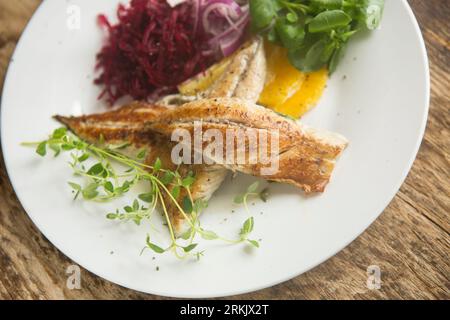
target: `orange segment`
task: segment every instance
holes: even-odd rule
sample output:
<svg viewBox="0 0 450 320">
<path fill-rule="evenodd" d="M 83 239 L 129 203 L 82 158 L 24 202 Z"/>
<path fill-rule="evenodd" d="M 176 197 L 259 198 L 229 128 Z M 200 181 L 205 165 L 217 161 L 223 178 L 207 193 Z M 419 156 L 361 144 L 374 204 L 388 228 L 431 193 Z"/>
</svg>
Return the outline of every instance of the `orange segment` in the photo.
<svg viewBox="0 0 450 320">
<path fill-rule="evenodd" d="M 286 49 L 266 43 L 267 73 L 266 84 L 258 102 L 263 105 L 276 111 L 296 118 L 300 117 L 315 106 L 322 94 L 327 82 L 327 70 L 325 69 L 315 72 L 307 74 L 301 72 L 291 65 L 287 57 L 287 53 Z"/>
</svg>

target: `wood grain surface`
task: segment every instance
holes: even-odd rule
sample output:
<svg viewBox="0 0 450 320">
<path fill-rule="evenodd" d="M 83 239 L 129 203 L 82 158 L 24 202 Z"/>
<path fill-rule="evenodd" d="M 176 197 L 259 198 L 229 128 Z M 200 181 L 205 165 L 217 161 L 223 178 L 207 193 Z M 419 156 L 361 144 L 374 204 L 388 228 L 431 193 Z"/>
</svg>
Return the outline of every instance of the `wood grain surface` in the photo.
<svg viewBox="0 0 450 320">
<path fill-rule="evenodd" d="M 270 288 L 249 294 L 231 297 L 249 299 L 450 299 L 449 231 L 450 193 L 450 131 L 450 100 L 449 75 L 450 53 L 449 31 L 450 0 L 409 0 L 418 19 L 426 41 L 430 62 L 432 88 L 430 114 L 425 138 L 416 161 L 406 181 L 395 198 L 384 212 L 368 230 L 344 250 L 331 259 L 312 270 L 292 280 Z M 140 293 L 117 286 L 82 269 L 82 288 L 78 290 L 69 290 L 66 285 L 67 277 L 66 268 L 73 263 L 48 242 L 32 223 L 18 201 L 9 181 L 2 158 L 0 164 L 0 299 L 162 299 L 159 297 Z M 29 18 L 39 4 L 40 0 L 0 0 L 0 90 L 9 60 L 20 34 Z M 381 270 L 382 287 L 378 290 L 369 290 L 366 285 L 367 269 L 369 265 L 378 265 Z"/>
</svg>

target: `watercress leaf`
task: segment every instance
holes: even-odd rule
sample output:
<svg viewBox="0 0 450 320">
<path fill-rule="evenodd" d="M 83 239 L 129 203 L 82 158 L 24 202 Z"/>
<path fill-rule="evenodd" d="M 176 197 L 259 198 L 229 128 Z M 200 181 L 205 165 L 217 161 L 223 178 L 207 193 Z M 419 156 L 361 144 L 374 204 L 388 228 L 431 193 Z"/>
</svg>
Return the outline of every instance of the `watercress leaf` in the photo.
<svg viewBox="0 0 450 320">
<path fill-rule="evenodd" d="M 337 9 L 342 8 L 343 2 L 343 0 L 310 0 L 310 4 L 315 10 L 319 10 L 328 9 L 326 10 Z"/>
<path fill-rule="evenodd" d="M 325 47 L 320 57 L 321 62 L 326 63 L 328 63 L 332 56 L 336 48 L 336 42 L 332 41 L 330 41 Z"/>
<path fill-rule="evenodd" d="M 343 48 L 341 45 L 341 47 L 335 50 L 330 60 L 328 70 L 329 68 L 329 73 L 332 74 L 334 73 L 336 69 L 343 52 Z"/>
<path fill-rule="evenodd" d="M 348 25 L 353 19 L 345 12 L 341 10 L 330 10 L 326 11 L 320 13 L 312 19 L 308 25 L 308 29 L 310 33 L 325 32 L 330 31 L 336 28 Z"/>
<path fill-rule="evenodd" d="M 272 30 L 271 28 L 267 34 L 267 37 L 268 41 L 272 42 L 273 43 L 277 43 L 278 41 L 278 36 L 276 31 L 277 30 L 273 28 Z"/>
<path fill-rule="evenodd" d="M 138 198 L 143 201 L 147 203 L 152 203 L 153 201 L 153 194 L 151 193 L 144 193 L 139 195 L 138 194 Z"/>
<path fill-rule="evenodd" d="M 188 253 L 189 252 L 196 248 L 198 244 L 194 243 L 192 244 L 191 244 L 185 247 L 183 247 L 184 252 Z"/>
<path fill-rule="evenodd" d="M 286 18 L 289 22 L 294 23 L 298 21 L 298 15 L 294 12 L 296 11 L 291 11 L 293 12 L 290 12 L 286 14 Z"/>
<path fill-rule="evenodd" d="M 47 151 L 47 142 L 45 141 L 46 142 L 42 142 L 37 146 L 36 151 L 36 153 L 43 157 L 46 155 Z"/>
<path fill-rule="evenodd" d="M 201 229 L 200 232 L 201 237 L 205 240 L 214 240 L 218 238 L 219 238 L 217 234 L 213 231 Z"/>
<path fill-rule="evenodd" d="M 247 239 L 248 242 L 252 245 L 257 248 L 261 247 L 260 246 L 259 242 L 255 240 L 251 240 Z"/>
<path fill-rule="evenodd" d="M 283 46 L 289 49 L 293 49 L 298 48 L 302 45 L 305 35 L 304 26 L 299 23 L 294 24 L 282 19 L 278 19 L 275 26 L 276 31 L 278 35 Z"/>
<path fill-rule="evenodd" d="M 380 24 L 383 13 L 384 7 L 384 0 L 364 0 L 364 9 L 363 9 L 366 27 L 370 30 L 372 30 L 376 29 L 379 25 Z"/>
<path fill-rule="evenodd" d="M 253 30 L 259 31 L 268 27 L 272 22 L 276 15 L 275 1 L 271 0 L 251 0 L 250 3 L 250 11 L 252 19 L 251 20 Z"/>
<path fill-rule="evenodd" d="M 125 206 L 124 209 L 124 211 L 128 213 L 132 213 L 133 212 L 133 208 L 130 206 Z"/>
<path fill-rule="evenodd" d="M 254 193 L 257 189 L 259 186 L 259 182 L 257 181 L 253 183 L 247 188 L 247 193 Z"/>
<path fill-rule="evenodd" d="M 324 39 L 319 39 L 319 40 L 306 49 L 308 50 L 305 53 L 305 47 L 300 50 L 289 50 L 288 55 L 289 61 L 298 69 L 304 72 L 313 72 L 318 70 L 322 68 L 325 64 L 321 59 L 322 54 L 328 42 Z"/>
</svg>

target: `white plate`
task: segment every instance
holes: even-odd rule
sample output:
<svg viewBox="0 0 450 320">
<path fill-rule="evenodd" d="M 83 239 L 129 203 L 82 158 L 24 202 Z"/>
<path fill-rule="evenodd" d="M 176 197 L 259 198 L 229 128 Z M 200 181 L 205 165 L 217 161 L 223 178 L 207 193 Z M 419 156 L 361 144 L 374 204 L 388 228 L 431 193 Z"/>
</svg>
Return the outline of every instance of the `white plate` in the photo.
<svg viewBox="0 0 450 320">
<path fill-rule="evenodd" d="M 149 250 L 139 257 L 149 225 L 119 224 L 106 220 L 104 214 L 118 204 L 98 205 L 73 200 L 66 181 L 73 179 L 64 159 L 40 158 L 30 149 L 20 146 L 20 142 L 44 139 L 57 124 L 50 117 L 55 114 L 91 113 L 103 110 L 104 106 L 96 100 L 99 89 L 92 84 L 95 55 L 101 45 L 102 33 L 96 24 L 96 14 L 103 12 L 113 16 L 118 1 L 75 0 L 71 1 L 47 0 L 40 6 L 20 40 L 8 72 L 2 100 L 2 143 L 5 160 L 12 184 L 23 206 L 35 224 L 54 245 L 75 262 L 99 276 L 126 287 L 153 294 L 178 297 L 217 297 L 248 292 L 271 286 L 294 277 L 316 266 L 341 250 L 366 229 L 391 201 L 407 175 L 418 150 L 425 129 L 429 98 L 429 73 L 425 47 L 416 21 L 406 1 L 387 0 L 381 29 L 352 41 L 345 58 L 329 82 L 325 95 L 317 108 L 304 118 L 303 122 L 343 134 L 352 142 L 339 161 L 331 183 L 323 195 L 304 198 L 292 187 L 272 184 L 270 188 L 272 194 L 268 203 L 257 202 L 250 208 L 255 218 L 254 238 L 262 238 L 260 250 L 250 250 L 244 246 L 227 246 L 216 243 L 200 243 L 208 249 L 200 262 L 180 261 L 169 255 L 155 257 Z M 229 180 L 213 199 L 202 218 L 204 225 L 230 236 L 236 234 L 247 215 L 243 209 L 232 204 L 233 196 L 244 189 L 251 179 L 240 177 L 236 180 Z M 78 7 L 81 19 L 81 30 L 71 30 L 66 25 L 69 15 L 76 13 Z M 161 232 L 156 235 L 156 241 L 167 241 L 167 233 L 155 222 Z"/>
</svg>

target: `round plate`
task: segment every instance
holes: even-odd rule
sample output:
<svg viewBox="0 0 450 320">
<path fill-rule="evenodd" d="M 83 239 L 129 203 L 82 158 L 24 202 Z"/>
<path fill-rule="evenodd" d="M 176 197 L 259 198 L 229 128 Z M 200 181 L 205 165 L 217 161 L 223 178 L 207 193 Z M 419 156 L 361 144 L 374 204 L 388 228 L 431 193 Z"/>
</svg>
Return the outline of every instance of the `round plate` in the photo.
<svg viewBox="0 0 450 320">
<path fill-rule="evenodd" d="M 100 205 L 74 200 L 66 181 L 74 179 L 64 158 L 38 157 L 32 149 L 21 146 L 21 142 L 42 140 L 58 125 L 50 117 L 55 114 L 63 115 L 100 112 L 107 108 L 96 99 L 100 89 L 93 84 L 95 56 L 101 45 L 103 34 L 95 22 L 97 13 L 114 14 L 118 1 L 45 1 L 31 20 L 18 45 L 9 69 L 3 93 L 1 127 L 3 153 L 10 178 L 20 201 L 35 224 L 54 245 L 75 262 L 95 274 L 123 286 L 148 293 L 176 297 L 214 297 L 245 293 L 274 285 L 292 278 L 316 266 L 341 250 L 366 229 L 386 207 L 401 186 L 416 156 L 425 129 L 429 99 L 429 72 L 426 52 L 418 25 L 406 1 L 387 1 L 381 28 L 369 34 L 361 35 L 351 42 L 344 59 L 330 80 L 326 92 L 319 105 L 301 121 L 342 134 L 349 139 L 350 145 L 339 160 L 331 182 L 324 194 L 306 198 L 295 188 L 279 184 L 270 184 L 270 200 L 266 203 L 256 200 L 249 213 L 255 217 L 254 239 L 262 239 L 260 249 L 251 249 L 245 245 L 228 245 L 200 240 L 200 246 L 206 249 L 204 257 L 198 261 L 191 260 L 181 261 L 169 254 L 157 255 L 148 250 L 140 255 L 147 234 L 150 230 L 156 243 L 168 242 L 167 232 L 158 217 L 153 223 L 157 231 L 152 231 L 150 224 L 117 223 L 104 218 L 107 212 L 133 199 L 133 194 L 115 203 Z M 235 179 L 229 178 L 213 198 L 201 219 L 204 226 L 230 237 L 237 234 L 242 223 L 248 216 L 244 209 L 233 204 L 233 197 L 244 190 L 251 181 L 249 177 L 240 176 Z"/>
</svg>

